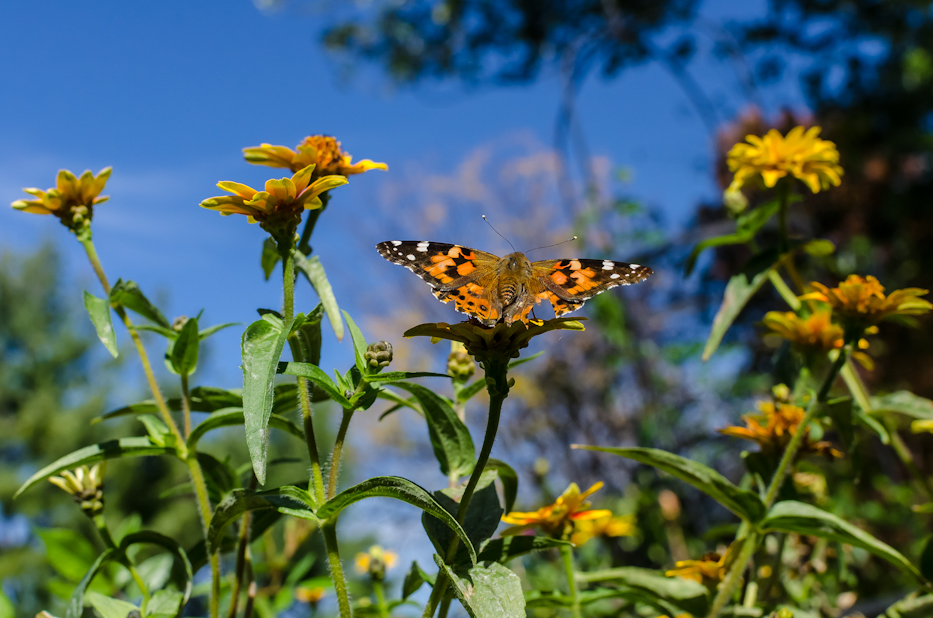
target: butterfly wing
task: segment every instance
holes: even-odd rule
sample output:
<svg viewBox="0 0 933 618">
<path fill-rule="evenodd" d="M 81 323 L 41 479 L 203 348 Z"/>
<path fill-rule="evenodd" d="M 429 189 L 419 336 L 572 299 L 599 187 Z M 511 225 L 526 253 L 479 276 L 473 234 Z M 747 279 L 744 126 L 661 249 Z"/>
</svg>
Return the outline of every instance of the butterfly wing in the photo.
<svg viewBox="0 0 933 618">
<path fill-rule="evenodd" d="M 641 265 L 605 260 L 581 259 L 540 260 L 532 263 L 535 275 L 536 289 L 530 291 L 538 297 L 550 301 L 557 317 L 581 308 L 587 300 L 607 290 L 620 285 L 629 285 L 643 281 L 653 273 L 652 269 Z"/>
<path fill-rule="evenodd" d="M 387 241 L 377 245 L 377 251 L 388 261 L 406 267 L 432 286 L 435 297 L 446 303 L 453 300 L 457 311 L 473 317 L 488 325 L 492 325 L 499 319 L 501 312 L 498 299 L 496 266 L 500 259 L 495 255 L 453 244 L 424 241 Z"/>
</svg>

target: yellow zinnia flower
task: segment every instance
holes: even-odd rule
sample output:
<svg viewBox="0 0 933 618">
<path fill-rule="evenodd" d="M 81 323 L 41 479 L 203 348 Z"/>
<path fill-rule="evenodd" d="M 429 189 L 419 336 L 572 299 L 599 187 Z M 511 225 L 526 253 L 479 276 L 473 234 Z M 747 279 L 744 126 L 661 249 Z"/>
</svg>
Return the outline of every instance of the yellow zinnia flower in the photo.
<svg viewBox="0 0 933 618">
<path fill-rule="evenodd" d="M 895 291 L 888 295 L 883 294 L 885 289 L 874 276 L 863 277 L 856 275 L 850 275 L 835 288 L 830 288 L 818 282 L 811 282 L 810 287 L 816 291 L 800 296 L 800 300 L 814 300 L 827 303 L 845 319 L 850 325 L 864 327 L 876 324 L 887 317 L 895 315 L 921 315 L 933 309 L 933 304 L 919 297 L 927 294 L 928 290 L 917 288 L 907 288 Z"/>
<path fill-rule="evenodd" d="M 589 496 L 603 487 L 604 483 L 598 482 L 582 493 L 576 483 L 571 483 L 565 492 L 552 504 L 541 508 L 534 512 L 512 512 L 502 517 L 503 522 L 516 525 L 503 531 L 502 536 L 516 535 L 533 528 L 538 528 L 553 538 L 564 539 L 570 538 L 581 522 L 613 517 L 612 512 L 606 509 L 588 510 L 590 503 L 586 501 Z M 584 541 L 592 537 L 585 537 Z"/>
<path fill-rule="evenodd" d="M 772 331 L 790 342 L 803 352 L 821 351 L 826 352 L 844 347 L 844 331 L 842 327 L 832 322 L 832 310 L 818 310 L 806 317 L 801 317 L 793 312 L 768 312 L 762 322 Z M 854 351 L 851 356 L 870 371 L 874 369 L 874 360 L 863 352 Z M 860 338 L 857 346 L 863 350 L 869 347 L 868 341 Z M 875 334 L 879 331 L 875 325 L 865 330 L 865 334 Z"/>
<path fill-rule="evenodd" d="M 580 519 L 574 522 L 574 530 L 570 537 L 571 542 L 575 545 L 579 546 L 592 538 L 600 536 L 609 537 L 632 536 L 636 531 L 634 516 L 614 516 L 610 513 L 601 517 L 593 519 Z"/>
<path fill-rule="evenodd" d="M 23 191 L 38 199 L 14 201 L 11 205 L 14 209 L 36 214 L 52 214 L 59 218 L 63 224 L 78 235 L 90 233 L 90 223 L 93 216 L 93 207 L 108 200 L 108 196 L 100 196 L 112 171 L 112 167 L 105 167 L 95 176 L 90 170 L 86 170 L 79 178 L 68 170 L 60 170 L 57 177 L 56 186 L 45 191 L 35 188 L 24 188 Z"/>
<path fill-rule="evenodd" d="M 719 433 L 757 442 L 763 452 L 772 453 L 783 452 L 797 431 L 805 415 L 805 410 L 789 403 L 763 401 L 758 403 L 760 414 L 749 414 L 742 417 L 746 427 L 732 426 L 720 429 Z M 829 442 L 813 442 L 809 436 L 809 428 L 805 428 L 806 433 L 799 452 L 812 452 L 834 457 L 842 457 L 842 453 L 832 448 Z"/>
<path fill-rule="evenodd" d="M 326 590 L 321 587 L 308 588 L 299 586 L 295 588 L 294 593 L 295 598 L 300 602 L 312 605 L 314 608 L 326 595 Z"/>
<path fill-rule="evenodd" d="M 341 150 L 340 142 L 331 136 L 316 135 L 307 137 L 293 150 L 283 146 L 277 146 L 265 143 L 258 147 L 243 148 L 246 162 L 265 166 L 290 168 L 293 172 L 312 164 L 316 165 L 316 177 L 333 174 L 345 176 L 363 173 L 372 169 L 388 170 L 387 164 L 367 160 L 363 160 L 353 164 L 351 155 Z"/>
<path fill-rule="evenodd" d="M 699 560 L 676 561 L 674 569 L 667 570 L 665 574 L 668 577 L 680 577 L 692 580 L 712 588 L 718 585 L 723 579 L 727 571 L 737 556 L 738 549 L 742 544 L 741 540 L 732 543 L 724 555 L 714 552 L 705 553 Z"/>
<path fill-rule="evenodd" d="M 347 184 L 348 180 L 344 176 L 334 175 L 323 176 L 312 182 L 312 176 L 315 168 L 313 164 L 305 167 L 295 173 L 291 178 L 273 179 L 266 181 L 264 191 L 258 191 L 244 184 L 227 181 L 218 182 L 217 186 L 234 195 L 213 197 L 200 202 L 202 207 L 219 211 L 222 215 L 241 214 L 246 215 L 250 223 L 259 222 L 262 227 L 279 239 L 291 240 L 289 234 L 293 235 L 303 211 L 322 208 L 320 194 L 333 188 Z"/>
<path fill-rule="evenodd" d="M 383 549 L 381 546 L 375 545 L 370 547 L 368 552 L 362 553 L 357 553 L 355 557 L 355 570 L 360 574 L 368 573 L 375 581 L 381 581 L 385 579 L 385 572 L 395 566 L 398 560 L 398 556 L 395 552 Z"/>
<path fill-rule="evenodd" d="M 840 184 L 843 170 L 838 164 L 839 154 L 834 142 L 818 139 L 821 127 L 812 127 L 805 131 L 804 127 L 798 125 L 784 137 L 775 129 L 771 129 L 765 136 L 747 135 L 745 143 L 736 144 L 727 155 L 728 168 L 736 174 L 729 190 L 740 190 L 749 180 L 760 175 L 766 187 L 774 187 L 780 178 L 790 175 L 805 183 L 813 193 Z"/>
</svg>

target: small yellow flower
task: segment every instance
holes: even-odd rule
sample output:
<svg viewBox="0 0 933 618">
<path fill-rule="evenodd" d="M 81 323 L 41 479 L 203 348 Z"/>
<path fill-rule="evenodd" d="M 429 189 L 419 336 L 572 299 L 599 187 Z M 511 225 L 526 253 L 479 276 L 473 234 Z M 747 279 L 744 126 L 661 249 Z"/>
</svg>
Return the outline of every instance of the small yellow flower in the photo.
<svg viewBox="0 0 933 618">
<path fill-rule="evenodd" d="M 364 159 L 353 165 L 352 157 L 341 149 L 340 142 L 331 136 L 315 135 L 306 137 L 294 150 L 283 146 L 277 146 L 265 143 L 258 147 L 252 147 L 243 149 L 246 162 L 260 165 L 290 168 L 294 173 L 309 165 L 316 165 L 316 177 L 333 174 L 346 176 L 363 173 L 372 169 L 388 170 L 387 164 Z"/>
<path fill-rule="evenodd" d="M 633 536 L 636 531 L 635 520 L 634 516 L 614 516 L 610 514 L 594 519 L 581 519 L 575 522 L 574 530 L 570 537 L 571 542 L 575 545 L 580 546 L 592 538 L 601 536 L 610 537 Z"/>
<path fill-rule="evenodd" d="M 772 331 L 790 342 L 802 352 L 826 352 L 844 347 L 844 331 L 841 326 L 832 322 L 832 311 L 828 309 L 820 309 L 805 317 L 801 317 L 793 312 L 768 312 L 762 322 Z M 852 353 L 852 358 L 869 370 L 874 370 L 874 360 L 864 352 L 856 351 Z M 869 348 L 868 340 L 860 339 L 857 345 L 862 351 Z M 877 326 L 872 326 L 864 330 L 864 334 L 877 334 L 878 330 Z"/>
<path fill-rule="evenodd" d="M 108 196 L 100 196 L 112 171 L 112 167 L 105 167 L 95 176 L 90 170 L 86 170 L 79 178 L 68 170 L 60 170 L 57 177 L 56 186 L 45 191 L 35 188 L 24 188 L 23 191 L 38 199 L 14 201 L 11 205 L 14 209 L 36 214 L 52 214 L 59 218 L 64 225 L 77 234 L 85 233 L 89 234 L 91 220 L 93 216 L 93 207 L 108 200 Z"/>
<path fill-rule="evenodd" d="M 876 324 L 889 316 L 900 315 L 921 315 L 933 309 L 933 304 L 919 297 L 928 294 L 928 290 L 917 288 L 907 288 L 895 291 L 888 295 L 883 294 L 885 289 L 874 276 L 863 277 L 856 275 L 850 275 L 835 288 L 830 288 L 818 282 L 811 282 L 810 286 L 814 291 L 800 297 L 801 300 L 814 300 L 827 303 L 850 325 L 862 328 Z"/>
<path fill-rule="evenodd" d="M 303 211 L 322 208 L 320 193 L 348 183 L 345 177 L 336 175 L 323 176 L 312 182 L 312 176 L 315 168 L 313 164 L 305 167 L 295 173 L 291 178 L 273 179 L 266 181 L 264 191 L 258 191 L 244 184 L 227 181 L 219 182 L 217 186 L 234 195 L 212 197 L 201 202 L 201 207 L 219 211 L 222 215 L 241 214 L 246 215 L 250 223 L 258 222 L 277 239 L 291 240 L 289 234 L 293 235 Z"/>
<path fill-rule="evenodd" d="M 734 561 L 743 542 L 739 540 L 732 543 L 724 555 L 714 552 L 709 552 L 705 554 L 698 560 L 679 561 L 675 563 L 675 568 L 668 571 L 664 574 L 668 577 L 680 577 L 698 582 L 712 589 L 716 587 L 724 578 L 726 573 Z"/>
<path fill-rule="evenodd" d="M 53 476 L 49 478 L 49 482 L 70 494 L 74 497 L 75 502 L 79 503 L 84 513 L 89 517 L 94 517 L 102 513 L 104 508 L 104 494 L 103 471 L 100 463 L 90 467 L 82 466 L 71 471 L 63 471 L 61 477 Z"/>
<path fill-rule="evenodd" d="M 764 453 L 782 453 L 796 433 L 805 415 L 805 410 L 789 403 L 775 403 L 768 401 L 758 402 L 759 414 L 749 414 L 742 417 L 747 427 L 731 426 L 717 430 L 723 434 L 757 442 Z M 835 457 L 842 457 L 842 453 L 832 448 L 828 442 L 814 442 L 806 435 L 799 452 L 813 452 Z M 804 430 L 809 434 L 809 428 Z"/>
<path fill-rule="evenodd" d="M 913 420 L 911 424 L 911 429 L 913 433 L 933 433 L 933 420 L 923 419 Z"/>
<path fill-rule="evenodd" d="M 512 512 L 502 517 L 503 522 L 515 525 L 503 531 L 502 536 L 516 535 L 533 528 L 538 528 L 553 538 L 562 539 L 570 538 L 582 522 L 609 519 L 613 517 L 612 512 L 605 509 L 589 510 L 590 503 L 586 501 L 588 497 L 603 487 L 604 483 L 598 482 L 582 493 L 576 483 L 572 483 L 554 503 L 541 508 L 534 512 Z M 581 542 L 592 538 L 584 533 Z"/>
<path fill-rule="evenodd" d="M 362 553 L 357 553 L 355 557 L 355 570 L 360 574 L 368 573 L 375 581 L 381 581 L 385 579 L 385 572 L 395 566 L 398 560 L 398 556 L 395 552 L 383 549 L 381 546 L 375 545 L 370 547 L 368 552 Z"/>
<path fill-rule="evenodd" d="M 326 590 L 321 587 L 308 588 L 299 586 L 295 588 L 294 593 L 295 598 L 300 602 L 312 605 L 314 608 L 326 595 Z"/>
<path fill-rule="evenodd" d="M 818 139 L 821 127 L 812 127 L 806 131 L 803 126 L 797 126 L 784 137 L 775 129 L 771 129 L 765 136 L 747 135 L 745 143 L 736 144 L 727 155 L 728 168 L 736 174 L 729 190 L 739 190 L 751 179 L 760 175 L 766 187 L 771 188 L 783 177 L 790 175 L 804 182 L 813 193 L 840 184 L 843 170 L 838 164 L 839 154 L 834 142 Z"/>
</svg>

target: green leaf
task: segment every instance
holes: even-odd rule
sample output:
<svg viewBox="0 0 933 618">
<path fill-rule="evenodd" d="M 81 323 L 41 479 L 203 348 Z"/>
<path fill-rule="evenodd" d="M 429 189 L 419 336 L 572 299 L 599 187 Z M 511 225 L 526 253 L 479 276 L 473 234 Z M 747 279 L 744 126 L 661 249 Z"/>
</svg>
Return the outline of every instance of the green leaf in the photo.
<svg viewBox="0 0 933 618">
<path fill-rule="evenodd" d="M 289 335 L 288 341 L 294 361 L 308 363 L 319 366 L 320 361 L 322 341 L 321 324 L 323 316 L 323 308 L 320 304 L 308 314 L 300 325 L 293 326 L 292 331 Z"/>
<path fill-rule="evenodd" d="M 445 565 L 439 556 L 435 555 L 435 560 L 440 568 L 446 572 L 451 581 L 454 592 L 471 618 L 525 618 L 525 601 L 519 577 L 503 565 L 494 562 L 487 567 L 475 566 L 461 576 Z"/>
<path fill-rule="evenodd" d="M 196 369 L 198 358 L 200 337 L 198 327 L 198 319 L 193 317 L 187 320 L 175 340 L 169 347 L 169 368 L 178 375 L 191 375 Z"/>
<path fill-rule="evenodd" d="M 725 290 L 723 301 L 714 319 L 711 332 L 704 348 L 702 359 L 705 361 L 709 359 L 719 346 L 726 332 L 748 302 L 768 278 L 770 273 L 778 265 L 775 263 L 757 274 L 750 281 L 745 273 L 737 274 L 730 279 Z"/>
<path fill-rule="evenodd" d="M 147 606 L 147 611 L 146 618 L 174 618 L 180 612 L 180 607 L 184 601 L 184 596 L 181 592 L 169 590 L 159 590 L 152 595 Z"/>
<path fill-rule="evenodd" d="M 933 594 L 928 594 L 920 596 L 918 592 L 914 592 L 890 606 L 883 615 L 883 618 L 929 618 L 933 613 Z"/>
<path fill-rule="evenodd" d="M 708 610 L 709 592 L 706 587 L 695 581 L 677 577 L 666 577 L 663 572 L 634 567 L 621 567 L 580 573 L 577 580 L 587 584 L 600 583 L 612 583 L 634 594 L 626 594 L 625 597 L 640 600 L 664 607 L 667 603 L 678 609 L 696 616 L 705 616 Z"/>
<path fill-rule="evenodd" d="M 494 534 L 499 525 L 503 511 L 500 505 L 494 484 L 495 471 L 485 471 L 481 477 L 463 519 L 462 526 L 469 538 L 471 547 L 479 547 Z M 446 553 L 453 539 L 450 530 L 437 518 L 425 513 L 421 519 L 425 530 L 438 552 Z M 438 503 L 453 517 L 458 519 L 457 515 L 465 485 L 434 492 L 434 496 Z M 471 567 L 472 559 L 461 543 L 452 562 L 453 565 Z"/>
<path fill-rule="evenodd" d="M 706 249 L 713 247 L 740 244 L 745 244 L 751 242 L 756 234 L 772 216 L 778 212 L 780 204 L 778 200 L 773 200 L 737 218 L 737 229 L 735 233 L 723 235 L 703 240 L 696 245 L 687 259 L 685 267 L 685 276 L 689 276 L 692 272 L 699 254 Z"/>
<path fill-rule="evenodd" d="M 920 559 L 920 571 L 927 580 L 933 581 L 933 537 L 928 537 L 924 544 Z"/>
<path fill-rule="evenodd" d="M 293 252 L 296 268 L 305 276 L 316 292 L 325 311 L 337 339 L 342 340 L 344 332 L 337 301 L 319 258 L 315 255 L 308 259 L 298 251 Z"/>
<path fill-rule="evenodd" d="M 871 414 L 882 414 L 890 412 L 895 412 L 919 419 L 933 419 L 933 401 L 916 395 L 909 391 L 903 390 L 877 397 L 871 397 L 870 402 L 872 407 Z"/>
<path fill-rule="evenodd" d="M 95 609 L 101 614 L 102 618 L 127 618 L 131 612 L 139 612 L 139 608 L 133 604 L 120 600 L 114 599 L 92 591 L 86 593 L 85 597 Z"/>
<path fill-rule="evenodd" d="M 229 327 L 236 326 L 242 324 L 238 322 L 232 322 L 230 323 L 225 323 L 209 327 L 199 332 L 199 337 L 201 341 L 220 331 Z"/>
<path fill-rule="evenodd" d="M 414 372 L 394 371 L 365 376 L 368 382 L 392 382 L 416 378 L 427 377 L 439 377 L 451 379 L 451 375 L 431 372 Z"/>
<path fill-rule="evenodd" d="M 120 551 L 125 555 L 129 547 L 136 544 L 149 544 L 158 545 L 172 554 L 181 566 L 186 578 L 185 590 L 182 596 L 182 604 L 187 602 L 191 594 L 194 574 L 192 566 L 187 554 L 177 541 L 160 533 L 149 530 L 145 530 L 126 535 L 120 542 Z"/>
<path fill-rule="evenodd" d="M 466 546 L 472 563 L 476 563 L 476 553 L 467 534 L 454 517 L 449 514 L 425 489 L 406 479 L 399 477 L 374 477 L 344 491 L 320 506 L 315 514 L 321 519 L 333 519 L 344 509 L 354 503 L 364 499 L 375 497 L 385 497 L 394 498 L 409 503 L 438 518 L 454 531 Z"/>
<path fill-rule="evenodd" d="M 38 483 L 64 470 L 69 470 L 82 465 L 92 464 L 108 459 L 154 455 L 176 455 L 174 448 L 153 444 L 149 437 L 131 437 L 111 440 L 79 449 L 59 459 L 35 473 L 20 487 L 14 495 L 14 499 L 26 490 Z"/>
<path fill-rule="evenodd" d="M 274 398 L 274 381 L 278 364 L 292 324 L 283 324 L 281 320 L 270 314 L 266 314 L 247 328 L 242 337 L 242 351 L 244 384 L 243 389 L 243 407 L 244 411 L 246 440 L 254 471 L 260 484 L 264 484 L 266 479 L 267 457 L 268 444 L 267 439 L 267 430 Z"/>
<path fill-rule="evenodd" d="M 172 341 L 177 338 L 178 332 L 171 328 L 149 324 L 134 324 L 131 328 L 135 331 L 154 332 Z"/>
<path fill-rule="evenodd" d="M 244 424 L 244 414 L 242 408 L 231 408 L 217 411 L 193 428 L 187 442 L 188 450 L 196 450 L 197 442 L 209 431 L 218 428 Z M 282 430 L 304 441 L 303 430 L 287 418 L 271 413 L 268 426 L 274 428 Z"/>
<path fill-rule="evenodd" d="M 118 551 L 109 548 L 99 555 L 76 586 L 68 603 L 65 618 L 81 618 L 84 610 L 84 601 L 85 591 L 102 567 L 117 557 Z"/>
<path fill-rule="evenodd" d="M 861 529 L 830 513 L 811 505 L 791 500 L 776 503 L 761 524 L 763 531 L 774 530 L 815 536 L 861 548 L 882 558 L 913 576 L 924 585 L 930 585 L 920 571 L 895 549 Z"/>
<path fill-rule="evenodd" d="M 281 258 L 276 242 L 269 236 L 263 243 L 261 258 L 261 264 L 265 278 L 268 281 L 271 275 Z"/>
<path fill-rule="evenodd" d="M 650 465 L 666 472 L 692 485 L 713 498 L 725 507 L 745 520 L 753 524 L 761 520 L 765 512 L 765 507 L 758 495 L 750 491 L 739 488 L 713 469 L 699 463 L 660 449 L 638 447 L 624 448 L 598 447 L 572 444 L 572 448 L 611 453 Z"/>
<path fill-rule="evenodd" d="M 398 382 L 393 385 L 410 392 L 419 402 L 427 421 L 431 443 L 442 473 L 447 477 L 469 474 L 475 465 L 475 448 L 468 429 L 459 418 L 449 401 L 423 386 L 406 382 Z"/>
<path fill-rule="evenodd" d="M 836 249 L 834 243 L 829 240 L 823 239 L 814 239 L 804 244 L 802 248 L 808 254 L 815 257 L 825 257 L 833 254 Z"/>
<path fill-rule="evenodd" d="M 402 600 L 406 599 L 419 589 L 426 581 L 422 575 L 422 570 L 418 565 L 416 561 L 413 561 L 411 566 L 404 579 L 401 596 Z"/>
<path fill-rule="evenodd" d="M 315 365 L 309 363 L 285 362 L 281 362 L 278 367 L 279 372 L 284 374 L 304 377 L 310 379 L 317 386 L 326 392 L 337 404 L 346 409 L 353 407 L 348 399 L 344 396 L 344 391 L 333 382 L 327 374 Z"/>
<path fill-rule="evenodd" d="M 570 542 L 553 539 L 546 537 L 516 535 L 492 539 L 482 549 L 478 557 L 478 562 L 492 562 L 505 563 L 524 554 L 552 549 L 558 549 L 563 546 L 573 546 Z"/>
<path fill-rule="evenodd" d="M 100 340 L 114 358 L 118 357 L 118 352 L 115 333 L 112 323 L 110 305 L 106 300 L 98 298 L 85 291 L 84 294 L 84 301 L 85 307 L 94 326 Z"/>
<path fill-rule="evenodd" d="M 505 502 L 505 513 L 511 513 L 517 496 L 518 484 L 518 479 L 517 474 L 513 468 L 501 460 L 490 458 L 487 462 L 486 469 L 492 469 L 496 470 L 498 477 L 502 484 L 503 488 L 503 495 Z"/>
<path fill-rule="evenodd" d="M 42 540 L 45 546 L 47 561 L 60 575 L 71 582 L 79 582 L 97 558 L 97 553 L 85 535 L 69 529 L 61 528 L 35 528 L 35 532 Z"/>
<path fill-rule="evenodd" d="M 164 316 L 146 297 L 135 282 L 119 279 L 111 290 L 109 300 L 112 305 L 120 305 L 141 315 L 156 324 L 166 328 L 171 328 L 171 324 Z"/>
<path fill-rule="evenodd" d="M 160 446 L 175 446 L 174 441 L 174 436 L 171 435 L 166 425 L 158 418 L 152 415 L 146 414 L 141 414 L 137 418 L 145 427 L 148 435 L 153 444 Z"/>
<path fill-rule="evenodd" d="M 312 496 L 306 491 L 294 486 L 283 486 L 275 489 L 259 492 L 243 489 L 234 491 L 216 507 L 209 526 L 206 541 L 208 555 L 212 554 L 219 548 L 223 533 L 227 526 L 245 512 L 257 510 L 272 509 L 284 514 L 291 514 L 307 519 L 316 520 L 314 513 L 315 502 Z"/>
<path fill-rule="evenodd" d="M 347 323 L 351 336 L 354 349 L 355 361 L 356 366 L 362 375 L 366 376 L 370 373 L 370 369 L 365 358 L 365 354 L 367 350 L 367 343 L 362 333 L 350 316 L 345 310 L 342 313 Z"/>
<path fill-rule="evenodd" d="M 0 618 L 15 618 L 15 608 L 12 602 L 6 594 L 0 588 Z"/>
</svg>

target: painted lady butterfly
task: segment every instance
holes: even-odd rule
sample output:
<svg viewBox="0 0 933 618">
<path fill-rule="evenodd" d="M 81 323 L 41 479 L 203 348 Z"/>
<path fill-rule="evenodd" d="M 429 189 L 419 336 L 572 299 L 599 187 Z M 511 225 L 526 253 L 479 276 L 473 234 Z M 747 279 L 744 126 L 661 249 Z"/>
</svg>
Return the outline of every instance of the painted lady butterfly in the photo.
<svg viewBox="0 0 933 618">
<path fill-rule="evenodd" d="M 641 282 L 654 272 L 646 266 L 604 260 L 580 259 L 545 260 L 532 262 L 522 253 L 516 252 L 501 258 L 491 254 L 458 245 L 425 241 L 395 241 L 381 242 L 376 248 L 385 259 L 408 268 L 432 286 L 435 297 L 446 303 L 454 300 L 456 311 L 469 315 L 489 327 L 503 319 L 508 325 L 518 319 L 527 324 L 532 308 L 543 300 L 549 300 L 557 317 L 581 308 L 585 301 L 613 287 Z"/>
</svg>

